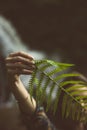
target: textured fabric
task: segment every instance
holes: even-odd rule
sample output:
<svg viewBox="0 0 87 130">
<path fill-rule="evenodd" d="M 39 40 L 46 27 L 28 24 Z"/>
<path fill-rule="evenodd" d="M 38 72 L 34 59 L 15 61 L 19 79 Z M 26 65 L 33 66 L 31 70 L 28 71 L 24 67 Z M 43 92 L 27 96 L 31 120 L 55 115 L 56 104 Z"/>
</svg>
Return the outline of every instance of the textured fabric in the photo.
<svg viewBox="0 0 87 130">
<path fill-rule="evenodd" d="M 32 117 L 31 118 L 28 114 L 22 113 L 23 115 L 23 120 L 28 129 L 29 130 L 56 130 L 56 129 L 49 119 L 48 118 L 45 113 L 43 107 L 38 107 L 40 108 L 37 108 L 35 113 L 34 113 Z"/>
</svg>

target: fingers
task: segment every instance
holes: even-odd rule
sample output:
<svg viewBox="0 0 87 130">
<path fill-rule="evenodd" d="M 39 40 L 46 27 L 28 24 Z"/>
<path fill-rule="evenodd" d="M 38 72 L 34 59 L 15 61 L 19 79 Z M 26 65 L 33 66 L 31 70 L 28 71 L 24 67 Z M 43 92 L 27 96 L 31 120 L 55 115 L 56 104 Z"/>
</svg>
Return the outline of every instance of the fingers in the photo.
<svg viewBox="0 0 87 130">
<path fill-rule="evenodd" d="M 13 63 L 10 63 L 6 64 L 6 65 L 8 73 L 15 74 L 19 74 L 17 75 L 24 74 L 28 75 L 29 73 L 29 75 L 32 74 L 35 68 L 34 64 L 33 66 L 27 66 L 23 64 L 19 63 L 11 64 Z"/>
<path fill-rule="evenodd" d="M 34 60 L 33 57 L 24 52 L 17 52 L 15 53 L 11 53 L 7 59 L 6 57 L 6 62 L 10 62 L 14 63 L 17 62 L 21 62 L 27 64 L 27 65 L 34 64 Z"/>
<path fill-rule="evenodd" d="M 31 65 L 20 64 L 22 63 L 19 62 L 14 64 L 12 63 L 8 63 L 6 64 L 7 68 L 12 69 L 16 69 L 14 68 L 21 69 L 29 69 L 27 70 L 33 69 L 31 70 L 35 69 L 35 66 L 33 65 L 29 66 Z"/>
<path fill-rule="evenodd" d="M 23 74 L 28 75 L 33 73 L 33 71 L 31 70 L 21 69 L 23 70 L 17 69 L 12 70 L 14 69 L 8 69 L 8 73 L 13 74 L 17 74 L 18 75 Z"/>
<path fill-rule="evenodd" d="M 28 65 L 34 65 L 34 62 L 31 60 L 30 59 L 19 56 L 13 56 L 15 57 L 8 56 L 10 57 L 6 58 L 6 62 L 9 63 L 16 63 L 17 62 Z"/>
<path fill-rule="evenodd" d="M 24 52 L 15 52 L 17 53 L 12 53 L 8 56 L 14 57 L 18 56 L 30 59 L 31 60 L 33 60 L 33 57 Z"/>
<path fill-rule="evenodd" d="M 32 57 L 26 53 L 22 52 L 16 52 L 18 53 L 13 53 L 9 55 L 6 59 L 6 64 L 7 70 L 9 73 L 16 74 L 32 74 L 32 73 L 35 68 L 35 66 L 34 61 Z"/>
</svg>

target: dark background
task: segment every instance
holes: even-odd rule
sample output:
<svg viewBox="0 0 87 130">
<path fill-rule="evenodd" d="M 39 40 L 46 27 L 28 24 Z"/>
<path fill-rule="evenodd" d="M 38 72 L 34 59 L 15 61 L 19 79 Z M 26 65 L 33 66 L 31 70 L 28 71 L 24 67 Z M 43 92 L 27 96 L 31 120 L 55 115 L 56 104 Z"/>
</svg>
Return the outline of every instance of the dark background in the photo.
<svg viewBox="0 0 87 130">
<path fill-rule="evenodd" d="M 76 65 L 75 69 L 87 76 L 86 65 L 87 67 L 87 1 L 85 0 L 30 0 L 4 0 L 0 0 L 0 15 L 2 15 L 10 21 L 14 26 L 15 27 L 24 43 L 28 45 L 32 50 L 35 49 L 39 51 L 43 51 L 47 53 L 47 55 L 49 55 L 55 53 L 59 56 L 61 55 L 61 61 L 68 63 L 72 63 Z M 25 128 L 21 126 L 19 127 L 21 128 L 17 128 L 17 125 L 21 123 L 17 120 L 19 116 L 15 108 L 13 107 L 9 109 L 6 105 L 3 110 L 0 104 L 0 129 L 5 130 L 16 130 L 18 129 L 25 130 Z M 72 127 L 70 123 L 70 130 L 71 128 Z"/>
<path fill-rule="evenodd" d="M 57 53 L 62 55 L 62 61 L 66 62 L 70 62 L 76 64 L 76 70 L 78 70 L 87 76 L 86 68 L 87 62 L 87 1 L 85 0 L 41 0 L 31 0 L 33 1 L 27 0 L 9 0 L 3 1 L 5 0 L 0 0 L 0 14 L 4 16 L 9 20 L 10 20 L 17 30 L 19 34 L 23 41 L 31 47 L 31 49 L 35 49 L 45 51 L 49 54 L 50 53 L 57 52 Z"/>
</svg>

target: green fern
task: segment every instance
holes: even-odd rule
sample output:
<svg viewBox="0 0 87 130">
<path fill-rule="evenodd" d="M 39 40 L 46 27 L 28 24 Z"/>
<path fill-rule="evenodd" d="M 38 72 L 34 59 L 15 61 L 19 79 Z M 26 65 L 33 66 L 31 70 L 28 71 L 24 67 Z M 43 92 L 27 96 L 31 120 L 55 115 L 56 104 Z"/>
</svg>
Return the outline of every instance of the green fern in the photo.
<svg viewBox="0 0 87 130">
<path fill-rule="evenodd" d="M 58 106 L 60 96 L 63 91 L 62 109 L 62 116 L 66 118 L 69 117 L 70 117 L 73 119 L 81 121 L 87 121 L 85 114 L 86 113 L 87 105 L 87 96 L 83 94 L 85 93 L 83 92 L 87 92 L 87 83 L 83 81 L 79 80 L 64 80 L 67 78 L 73 77 L 77 77 L 81 75 L 77 73 L 69 73 L 68 70 L 70 67 L 74 66 L 73 64 L 69 64 L 59 63 L 54 61 L 48 60 L 40 60 L 36 61 L 35 59 L 35 62 L 36 68 L 31 77 L 29 84 L 29 90 L 31 97 L 35 95 L 36 103 L 37 101 L 38 105 L 42 105 L 46 99 L 47 103 L 46 111 L 50 110 L 49 109 L 52 104 L 54 115 L 56 111 Z M 56 95 L 53 105 L 52 102 L 52 95 L 54 92 L 56 88 L 56 91 L 55 95 Z M 68 86 L 70 87 L 65 87 Z M 35 92 L 34 90 L 35 87 Z M 48 88 L 48 92 L 47 90 Z"/>
</svg>

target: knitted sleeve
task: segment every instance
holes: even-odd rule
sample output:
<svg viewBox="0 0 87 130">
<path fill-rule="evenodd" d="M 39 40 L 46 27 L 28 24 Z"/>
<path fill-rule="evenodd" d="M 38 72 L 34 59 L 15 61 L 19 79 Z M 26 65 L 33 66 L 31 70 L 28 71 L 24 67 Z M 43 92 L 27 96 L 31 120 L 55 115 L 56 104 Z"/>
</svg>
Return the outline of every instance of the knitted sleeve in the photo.
<svg viewBox="0 0 87 130">
<path fill-rule="evenodd" d="M 32 117 L 28 116 L 30 115 L 24 114 L 22 115 L 24 115 L 23 118 L 24 122 L 28 129 L 29 130 L 56 130 L 55 126 L 53 125 L 47 116 L 44 111 L 44 108 L 42 107 L 38 107 Z"/>
</svg>

